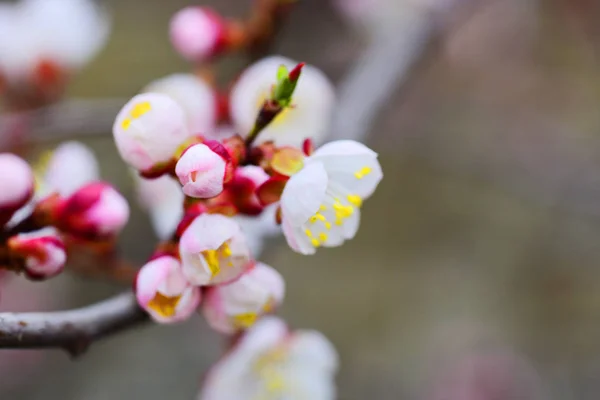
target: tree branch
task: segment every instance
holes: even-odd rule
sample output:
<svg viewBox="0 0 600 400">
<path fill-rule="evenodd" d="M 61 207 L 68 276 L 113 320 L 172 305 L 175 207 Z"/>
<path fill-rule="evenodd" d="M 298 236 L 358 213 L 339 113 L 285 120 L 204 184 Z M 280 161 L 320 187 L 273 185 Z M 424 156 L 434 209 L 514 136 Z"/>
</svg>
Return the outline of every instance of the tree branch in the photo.
<svg viewBox="0 0 600 400">
<path fill-rule="evenodd" d="M 61 348 L 67 351 L 72 357 L 76 357 L 84 353 L 93 342 L 135 326 L 148 320 L 146 313 L 138 307 L 134 294 L 130 292 L 126 292 L 95 304 L 77 309 L 65 311 L 41 313 L 0 313 L 0 348 L 23 349 Z"/>
</svg>

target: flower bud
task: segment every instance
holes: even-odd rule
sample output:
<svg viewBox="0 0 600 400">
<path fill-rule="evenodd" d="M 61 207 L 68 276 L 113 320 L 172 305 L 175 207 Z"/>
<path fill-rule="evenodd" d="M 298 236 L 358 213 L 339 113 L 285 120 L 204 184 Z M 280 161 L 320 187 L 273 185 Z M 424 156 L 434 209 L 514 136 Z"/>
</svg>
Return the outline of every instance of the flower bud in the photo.
<svg viewBox="0 0 600 400">
<path fill-rule="evenodd" d="M 37 280 L 46 279 L 59 274 L 63 269 L 67 258 L 64 244 L 57 231 L 53 228 L 46 228 L 32 232 L 18 234 L 10 238 L 7 243 L 11 256 L 23 259 L 23 267 L 26 274 L 29 278 Z"/>
<path fill-rule="evenodd" d="M 235 280 L 251 267 L 249 250 L 244 236 L 239 225 L 231 218 L 217 214 L 203 214 L 195 218 L 181 236 L 179 247 L 184 273 L 191 283 L 197 285 L 210 285 L 226 283 Z"/>
<path fill-rule="evenodd" d="M 251 215 L 258 215 L 263 211 L 263 207 L 256 193 L 257 189 L 269 179 L 269 175 L 260 167 L 252 165 L 241 167 L 236 169 L 233 179 L 229 185 L 229 189 L 232 193 L 234 202 L 240 213 Z"/>
<path fill-rule="evenodd" d="M 171 41 L 176 50 L 184 57 L 191 61 L 201 61 L 211 57 L 220 51 L 223 46 L 225 41 L 226 31 L 224 22 L 218 14 L 206 7 L 193 6 L 189 6 L 176 13 L 171 20 L 170 25 L 170 33 Z"/>
<path fill-rule="evenodd" d="M 173 323 L 188 319 L 194 312 L 200 302 L 201 295 L 198 287 L 191 286 L 182 273 L 181 265 L 176 258 L 169 256 L 161 256 L 149 262 L 142 267 L 136 279 L 136 295 L 138 303 L 156 322 L 165 323 Z"/>
<path fill-rule="evenodd" d="M 6 153 L 0 153 L 0 170 L 3 172 L 0 175 L 0 223 L 5 224 L 15 211 L 27 203 L 33 195 L 34 185 L 34 178 L 33 173 L 29 165 L 22 159 L 14 154 Z"/>
<path fill-rule="evenodd" d="M 227 166 L 230 161 L 230 157 L 226 149 L 221 145 L 208 147 L 206 144 L 196 144 L 187 149 L 183 154 L 177 163 L 175 171 L 183 187 L 183 192 L 190 197 L 201 198 L 210 198 L 216 196 L 222 192 L 224 183 L 226 178 Z"/>
<path fill-rule="evenodd" d="M 232 283 L 214 286 L 207 290 L 202 308 L 204 316 L 211 327 L 221 333 L 232 334 L 238 331 L 247 329 L 255 323 L 260 316 L 271 311 L 283 301 L 285 286 L 283 278 L 275 269 L 262 263 L 258 263 Z"/>
<path fill-rule="evenodd" d="M 55 212 L 55 225 L 61 229 L 75 235 L 90 239 L 108 237 L 118 234 L 129 218 L 129 207 L 127 202 L 120 193 L 111 186 L 103 182 L 93 182 L 83 187 L 67 199 L 59 203 Z"/>
<path fill-rule="evenodd" d="M 166 95 L 155 93 L 146 93 L 135 96 L 123 107 L 117 116 L 113 128 L 113 134 L 117 148 L 122 158 L 129 164 L 141 172 L 147 172 L 160 167 L 172 160 L 177 150 L 191 135 L 187 127 L 184 111 L 176 102 Z"/>
</svg>

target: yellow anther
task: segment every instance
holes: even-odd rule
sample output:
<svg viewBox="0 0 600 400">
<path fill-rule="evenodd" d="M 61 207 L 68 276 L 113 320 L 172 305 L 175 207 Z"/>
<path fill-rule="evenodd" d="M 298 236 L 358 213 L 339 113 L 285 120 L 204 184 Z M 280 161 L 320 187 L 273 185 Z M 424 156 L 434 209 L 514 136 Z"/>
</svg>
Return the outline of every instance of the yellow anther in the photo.
<svg viewBox="0 0 600 400">
<path fill-rule="evenodd" d="M 335 224 L 338 226 L 344 225 L 343 224 L 343 220 L 338 218 L 338 219 L 335 220 Z"/>
<path fill-rule="evenodd" d="M 139 118 L 151 110 L 151 105 L 148 101 L 136 104 L 130 112 L 130 114 L 131 118 L 135 119 Z"/>
<path fill-rule="evenodd" d="M 310 222 L 314 224 L 315 223 L 318 221 L 326 221 L 326 218 L 321 214 L 317 212 L 317 213 L 310 217 L 309 220 Z"/>
<path fill-rule="evenodd" d="M 336 218 L 339 219 L 344 219 L 349 217 L 353 214 L 354 210 L 353 206 L 349 205 L 345 206 L 338 202 L 335 202 L 333 206 L 335 213 Z"/>
<path fill-rule="evenodd" d="M 128 118 L 127 118 L 122 121 L 121 126 L 123 130 L 127 130 L 130 126 L 132 121 Z"/>
<path fill-rule="evenodd" d="M 362 179 L 367 175 L 371 173 L 371 168 L 366 166 L 355 172 L 354 176 L 355 174 L 356 179 Z"/>
<path fill-rule="evenodd" d="M 311 243 L 314 247 L 320 247 L 321 244 L 319 240 L 317 239 L 313 239 L 312 238 Z"/>
<path fill-rule="evenodd" d="M 330 222 L 326 221 L 324 223 L 326 229 L 329 230 L 331 229 L 331 225 L 332 226 Z"/>
<path fill-rule="evenodd" d="M 218 249 L 214 250 L 206 250 L 201 252 L 207 264 L 213 278 L 221 272 L 221 262 L 226 260 L 222 259 L 228 259 L 232 254 L 229 244 L 225 241 Z M 227 266 L 233 266 L 231 260 L 227 260 Z"/>
<path fill-rule="evenodd" d="M 238 329 L 246 329 L 250 327 L 256 322 L 257 318 L 258 317 L 256 313 L 248 312 L 250 313 L 244 313 L 233 316 L 234 324 Z"/>
<path fill-rule="evenodd" d="M 320 211 L 326 211 L 327 209 L 328 208 L 324 205 L 321 205 L 319 208 Z"/>
<path fill-rule="evenodd" d="M 158 292 L 157 291 L 155 295 L 152 299 L 148 304 L 148 307 L 153 310 L 158 314 L 163 317 L 170 317 L 174 315 L 176 311 L 176 307 L 182 296 L 176 296 L 172 297 L 166 296 Z"/>
<path fill-rule="evenodd" d="M 362 200 L 360 196 L 356 195 L 348 195 L 347 198 L 348 201 L 352 204 L 357 207 L 361 207 L 362 203 Z"/>
<path fill-rule="evenodd" d="M 327 241 L 328 237 L 327 234 L 324 233 L 320 233 L 318 236 L 321 242 L 323 242 Z"/>
<path fill-rule="evenodd" d="M 310 238 L 312 238 L 312 233 L 310 229 L 306 229 L 305 232 L 306 236 Z"/>
</svg>

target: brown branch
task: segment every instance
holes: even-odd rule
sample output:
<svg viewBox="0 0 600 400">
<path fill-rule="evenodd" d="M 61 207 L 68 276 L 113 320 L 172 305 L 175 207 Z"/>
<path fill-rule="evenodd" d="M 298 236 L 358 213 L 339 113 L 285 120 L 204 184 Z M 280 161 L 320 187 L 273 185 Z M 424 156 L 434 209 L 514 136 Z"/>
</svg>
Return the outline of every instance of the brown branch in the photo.
<svg viewBox="0 0 600 400">
<path fill-rule="evenodd" d="M 84 353 L 93 342 L 130 328 L 148 320 L 147 314 L 138 307 L 134 294 L 129 291 L 108 299 L 82 308 L 67 311 L 36 313 L 0 313 L 0 349 L 26 349 L 59 348 L 66 350 L 72 357 L 76 357 Z"/>
</svg>

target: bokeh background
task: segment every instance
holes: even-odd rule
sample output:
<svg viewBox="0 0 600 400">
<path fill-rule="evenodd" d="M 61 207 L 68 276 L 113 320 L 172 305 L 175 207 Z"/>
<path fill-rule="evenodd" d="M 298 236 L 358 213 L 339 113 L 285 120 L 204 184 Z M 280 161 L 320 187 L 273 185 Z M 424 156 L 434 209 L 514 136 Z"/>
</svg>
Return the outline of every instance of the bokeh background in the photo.
<svg viewBox="0 0 600 400">
<path fill-rule="evenodd" d="M 338 348 L 342 363 L 338 377 L 339 399 L 424 400 L 594 400 L 600 398 L 600 140 L 600 55 L 599 4 L 593 0 L 457 0 L 427 17 L 428 33 L 416 52 L 414 65 L 396 83 L 362 139 L 379 152 L 385 177 L 374 197 L 365 204 L 360 234 L 349 244 L 308 257 L 293 254 L 281 239 L 272 241 L 262 259 L 283 272 L 289 290 L 281 312 L 293 327 L 314 328 L 324 332 Z M 145 326 L 96 343 L 85 356 L 73 362 L 60 351 L 0 352 L 0 399 L 16 399 L 193 399 L 203 373 L 219 356 L 224 343 L 199 317 L 181 326 Z M 126 98 L 157 77 L 191 68 L 172 50 L 166 33 L 170 16 L 190 0 L 112 0 L 113 33 L 106 49 L 74 81 L 68 94 L 80 98 Z M 346 17 L 330 0 L 302 0 L 281 32 L 272 52 L 317 65 L 341 86 L 360 58 L 378 41 L 372 26 L 405 24 L 404 8 L 418 0 L 387 0 L 394 13 L 377 13 L 368 21 Z M 35 284 L 13 279 L 2 291 L 1 310 L 41 310 L 74 307 L 102 299 L 123 289 L 75 276 L 63 276 L 46 284 Z M 91 136 L 82 125 L 80 134 L 101 159 L 103 176 L 117 184 L 135 205 L 132 184 L 107 130 Z M 122 237 L 121 248 L 126 256 L 141 263 L 151 252 L 155 239 L 146 216 L 137 209 Z M 248 0 L 203 0 L 229 16 L 243 15 L 250 5 Z M 219 74 L 226 78 L 238 71 L 244 60 L 233 58 L 219 64 Z M 50 136 L 32 150 L 40 152 L 55 140 Z M 368 107 L 374 100 L 366 96 L 354 100 Z M 397 31 L 398 46 L 403 42 L 402 29 Z M 376 85 L 381 76 L 369 76 Z"/>
</svg>

